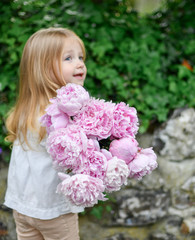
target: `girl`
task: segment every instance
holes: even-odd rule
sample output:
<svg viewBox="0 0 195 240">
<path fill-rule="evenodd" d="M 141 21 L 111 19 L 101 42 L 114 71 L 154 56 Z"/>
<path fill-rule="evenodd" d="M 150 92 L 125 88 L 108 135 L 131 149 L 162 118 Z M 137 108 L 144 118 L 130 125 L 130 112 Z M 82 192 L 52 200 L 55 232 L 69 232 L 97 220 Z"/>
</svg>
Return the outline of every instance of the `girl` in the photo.
<svg viewBox="0 0 195 240">
<path fill-rule="evenodd" d="M 84 62 L 85 58 L 85 48 L 81 39 L 73 32 L 67 29 L 61 28 L 51 28 L 40 30 L 31 36 L 24 47 L 20 65 L 20 81 L 19 96 L 15 106 L 7 118 L 6 125 L 8 132 L 7 140 L 13 142 L 13 146 L 8 175 L 8 185 L 5 198 L 5 205 L 14 210 L 13 213 L 16 224 L 16 231 L 19 240 L 27 239 L 34 240 L 79 240 L 78 219 L 77 214 L 70 213 L 73 211 L 63 196 L 56 194 L 56 188 L 59 182 L 57 173 L 52 166 L 52 160 L 46 151 L 45 146 L 45 139 L 46 133 L 45 128 L 41 127 L 39 123 L 40 116 L 44 114 L 44 109 L 49 103 L 49 99 L 55 97 L 57 89 L 69 83 L 84 84 L 87 70 Z M 80 212 L 84 210 L 80 207 L 76 207 L 73 212 Z"/>
</svg>

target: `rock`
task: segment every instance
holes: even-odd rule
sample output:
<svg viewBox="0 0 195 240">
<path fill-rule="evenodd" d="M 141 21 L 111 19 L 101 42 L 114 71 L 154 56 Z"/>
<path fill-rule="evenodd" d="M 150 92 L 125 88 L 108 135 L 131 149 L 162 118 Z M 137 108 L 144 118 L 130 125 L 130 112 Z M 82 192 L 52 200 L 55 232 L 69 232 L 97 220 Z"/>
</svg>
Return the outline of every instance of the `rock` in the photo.
<svg viewBox="0 0 195 240">
<path fill-rule="evenodd" d="M 181 232 L 184 234 L 189 235 L 187 234 L 193 235 L 191 234 L 195 235 L 195 218 L 191 217 L 189 218 L 187 218 L 183 220 L 183 222 L 181 226 Z"/>
<path fill-rule="evenodd" d="M 162 187 L 166 190 L 172 189 L 175 188 L 179 188 L 190 178 L 191 178 L 194 173 L 194 161 L 191 160 L 191 159 L 180 162 L 175 162 L 171 161 L 170 162 L 168 157 L 158 156 L 157 160 L 159 165 L 157 171 L 159 171 L 161 173 L 161 177 L 162 177 L 164 181 L 164 186 Z"/>
<path fill-rule="evenodd" d="M 123 234 L 121 233 L 117 233 L 119 234 L 116 234 L 112 236 L 105 239 L 106 240 L 137 240 L 137 239 L 126 236 Z"/>
<path fill-rule="evenodd" d="M 195 194 L 195 176 L 193 176 L 187 180 L 182 186 L 181 188 L 186 191 L 191 192 L 194 194 Z"/>
<path fill-rule="evenodd" d="M 192 216 L 195 215 L 195 207 L 191 206 L 191 207 L 189 206 L 188 208 L 184 209 L 177 209 L 171 206 L 168 210 L 168 214 L 171 215 L 176 215 L 182 218 L 187 218 Z"/>
<path fill-rule="evenodd" d="M 185 209 L 189 207 L 192 203 L 190 200 L 190 197 L 188 193 L 186 193 L 183 191 L 179 189 L 173 189 L 172 192 L 172 203 L 173 207 L 177 208 L 178 209 Z"/>
<path fill-rule="evenodd" d="M 7 179 L 8 167 L 1 163 L 0 166 L 0 239 L 5 240 L 16 240 L 16 236 L 15 223 L 13 219 L 12 213 L 11 209 L 8 208 L 3 205 L 5 192 L 6 191 Z"/>
<path fill-rule="evenodd" d="M 0 223 L 0 239 L 5 238 L 6 238 L 7 235 L 8 237 L 8 230 L 6 226 L 1 222 Z"/>
<path fill-rule="evenodd" d="M 168 216 L 165 221 L 164 227 L 166 234 L 169 234 L 175 236 L 179 236 L 180 234 L 180 227 L 182 222 L 182 218 L 176 215 L 171 215 L 173 216 Z"/>
<path fill-rule="evenodd" d="M 115 195 L 116 200 L 115 215 L 110 225 L 127 226 L 138 226 L 147 225 L 153 223 L 167 215 L 167 210 L 170 204 L 170 198 L 169 193 L 165 192 L 161 190 L 155 191 L 151 190 L 125 189 Z"/>
<path fill-rule="evenodd" d="M 14 223 L 14 221 L 12 216 L 12 212 L 10 210 L 3 207 L 0 207 L 0 239 L 5 240 L 16 240 L 15 221 Z"/>
<path fill-rule="evenodd" d="M 165 125 L 164 129 L 157 130 L 154 135 L 153 145 L 155 150 L 158 151 L 161 156 L 165 156 L 171 160 L 174 161 L 182 161 L 185 159 L 187 159 L 195 157 L 195 146 L 194 142 L 195 138 L 195 131 L 191 131 L 195 128 L 195 110 L 192 108 L 188 108 L 190 109 L 185 109 L 181 111 L 179 115 L 174 113 L 170 120 Z M 159 146 L 160 143 L 160 148 Z"/>
<path fill-rule="evenodd" d="M 135 179 L 128 179 L 128 187 L 143 189 L 152 190 L 157 190 L 164 187 L 165 183 L 165 182 L 161 173 L 161 172 L 157 170 L 159 169 L 155 169 L 151 174 L 145 176 L 139 181 Z"/>
<path fill-rule="evenodd" d="M 152 234 L 149 238 L 149 240 L 177 240 L 177 239 L 174 235 L 165 233 L 156 233 Z"/>
<path fill-rule="evenodd" d="M 168 216 L 165 222 L 166 226 L 165 228 L 170 228 L 170 226 L 177 227 L 181 226 L 182 220 L 182 218 L 176 215 L 172 215 Z"/>
<path fill-rule="evenodd" d="M 146 148 L 151 147 L 153 139 L 153 135 L 151 134 L 146 133 L 141 135 L 138 134 L 136 138 L 138 142 L 140 147 L 142 148 Z"/>
</svg>

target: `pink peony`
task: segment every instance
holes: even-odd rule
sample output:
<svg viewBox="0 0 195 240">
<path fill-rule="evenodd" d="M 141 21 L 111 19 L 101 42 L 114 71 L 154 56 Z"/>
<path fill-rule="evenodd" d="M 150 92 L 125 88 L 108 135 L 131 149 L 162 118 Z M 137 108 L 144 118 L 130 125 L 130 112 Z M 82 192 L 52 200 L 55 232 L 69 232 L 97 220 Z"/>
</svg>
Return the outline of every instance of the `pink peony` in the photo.
<svg viewBox="0 0 195 240">
<path fill-rule="evenodd" d="M 53 166 L 61 171 L 70 172 L 72 176 L 62 173 L 58 174 L 62 181 L 57 188 L 57 192 L 63 194 L 68 200 L 72 211 L 74 211 L 74 206 L 87 207 L 91 207 L 100 200 L 105 201 L 104 191 L 110 192 L 119 190 L 122 186 L 127 184 L 127 177 L 139 179 L 153 171 L 157 167 L 156 156 L 152 148 L 143 149 L 139 148 L 138 143 L 135 138 L 138 130 L 138 121 L 136 109 L 122 102 L 118 104 L 99 99 L 91 98 L 86 90 L 80 85 L 70 83 L 65 86 L 57 90 L 57 97 L 50 100 L 51 104 L 46 109 L 46 114 L 41 117 L 41 124 L 46 127 L 49 135 L 47 139 L 46 147 L 53 160 Z M 111 140 L 112 140 L 108 152 L 107 147 Z"/>
<path fill-rule="evenodd" d="M 105 156 L 101 152 L 95 151 L 90 151 L 88 154 L 88 151 L 87 151 L 85 160 L 82 163 L 79 168 L 76 172 L 77 173 L 84 174 L 97 178 L 102 179 L 104 178 L 107 167 L 107 160 Z"/>
<path fill-rule="evenodd" d="M 128 137 L 130 136 L 134 137 L 136 134 L 138 130 L 138 123 L 137 112 L 135 108 L 129 106 L 123 102 L 120 103 L 115 106 L 115 107 L 113 115 L 113 119 L 114 123 L 113 122 L 112 136 L 116 138 Z"/>
<path fill-rule="evenodd" d="M 67 85 L 57 90 L 57 100 L 59 109 L 60 109 L 64 112 L 70 116 L 74 116 L 77 112 L 78 113 L 81 108 L 88 102 L 89 98 L 89 93 L 81 86 L 76 84 L 70 83 L 67 84 Z"/>
<path fill-rule="evenodd" d="M 138 150 L 138 142 L 132 137 L 126 137 L 118 140 L 113 140 L 110 145 L 109 151 L 110 151 L 112 155 L 125 161 L 127 165 L 136 155 Z"/>
<path fill-rule="evenodd" d="M 51 116 L 46 113 L 47 114 L 45 114 L 42 116 L 41 117 L 39 120 L 39 121 L 41 125 L 41 126 L 46 127 L 47 132 L 48 134 L 52 131 L 50 130 L 52 127 L 51 128 L 52 124 Z"/>
<path fill-rule="evenodd" d="M 92 141 L 94 150 L 96 151 L 100 151 L 100 146 L 98 140 L 97 140 L 94 138 L 90 138 L 90 141 Z"/>
<path fill-rule="evenodd" d="M 48 134 L 52 131 L 56 130 L 60 128 L 64 128 L 68 125 L 70 120 L 68 115 L 61 111 L 60 110 L 57 105 L 57 101 L 56 103 L 55 99 L 50 99 L 51 103 L 46 109 L 46 114 L 45 114 L 40 118 L 40 122 L 42 126 L 46 127 L 47 132 Z"/>
<path fill-rule="evenodd" d="M 92 98 L 91 98 L 87 105 L 84 106 L 81 110 L 74 118 L 74 123 L 82 128 L 88 137 L 92 137 L 93 138 L 97 136 L 98 140 L 108 138 L 111 134 L 112 127 L 113 123 L 113 110 L 115 105 L 113 103 L 109 102 L 105 102 L 104 100 L 100 100 Z"/>
<path fill-rule="evenodd" d="M 47 140 L 47 149 L 48 153 L 52 156 L 54 164 L 54 166 L 57 166 L 61 168 L 68 169 L 77 169 L 80 165 L 84 156 L 84 152 L 86 151 L 87 147 L 87 143 L 88 141 L 86 136 L 81 129 L 78 128 L 78 126 L 69 125 L 67 128 L 62 128 L 57 130 L 50 133 Z"/>
<path fill-rule="evenodd" d="M 111 159 L 112 159 L 112 155 L 111 152 L 105 149 L 101 149 L 101 154 L 102 152 L 108 161 Z"/>
<path fill-rule="evenodd" d="M 104 201 L 107 200 L 104 196 L 103 192 L 105 188 L 101 179 L 95 178 L 88 175 L 81 174 L 77 174 L 72 176 L 66 175 L 62 173 L 59 173 L 59 176 L 63 181 L 58 185 L 57 189 L 57 193 L 61 193 L 67 197 L 71 204 L 74 205 L 85 207 L 92 207 L 93 205 L 98 203 L 98 200 Z"/>
<path fill-rule="evenodd" d="M 152 148 L 148 148 L 144 149 L 141 149 L 140 152 L 138 152 L 135 158 L 130 162 L 128 166 L 130 171 L 129 177 L 132 178 L 134 178 L 140 180 L 144 176 L 151 173 L 158 165 L 156 161 L 157 157 Z"/>
<path fill-rule="evenodd" d="M 120 190 L 121 187 L 124 183 L 126 186 L 127 182 L 127 178 L 129 174 L 128 166 L 126 164 L 123 160 L 116 158 L 118 157 L 113 157 L 112 159 L 108 161 L 108 164 L 106 174 L 104 180 L 104 184 L 106 187 L 105 191 L 106 190 L 108 192 L 116 191 Z"/>
<path fill-rule="evenodd" d="M 58 108 L 57 99 L 55 98 L 53 98 L 49 100 L 51 103 L 52 104 L 49 104 L 45 110 L 46 111 L 48 115 L 52 116 L 61 114 L 63 112 Z"/>
</svg>

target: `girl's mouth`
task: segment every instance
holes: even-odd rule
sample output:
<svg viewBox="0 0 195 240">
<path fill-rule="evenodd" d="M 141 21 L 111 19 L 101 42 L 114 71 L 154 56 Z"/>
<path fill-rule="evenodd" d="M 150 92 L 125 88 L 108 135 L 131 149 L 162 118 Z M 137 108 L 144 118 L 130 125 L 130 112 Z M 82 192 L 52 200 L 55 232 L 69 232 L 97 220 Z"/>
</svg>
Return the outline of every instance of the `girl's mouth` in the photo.
<svg viewBox="0 0 195 240">
<path fill-rule="evenodd" d="M 83 73 L 79 73 L 79 74 L 72 75 L 77 78 L 82 78 L 83 77 Z"/>
</svg>

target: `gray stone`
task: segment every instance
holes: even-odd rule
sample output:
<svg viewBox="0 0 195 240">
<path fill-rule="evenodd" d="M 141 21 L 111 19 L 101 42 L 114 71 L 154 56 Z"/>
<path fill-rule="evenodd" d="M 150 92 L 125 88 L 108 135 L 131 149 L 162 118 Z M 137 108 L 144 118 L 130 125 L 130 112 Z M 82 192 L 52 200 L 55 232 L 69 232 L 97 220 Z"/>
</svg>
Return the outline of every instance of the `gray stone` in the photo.
<svg viewBox="0 0 195 240">
<path fill-rule="evenodd" d="M 124 219 L 128 217 L 127 213 L 124 209 L 120 209 L 119 212 L 119 217 L 120 219 Z"/>
<path fill-rule="evenodd" d="M 164 181 L 164 186 L 162 187 L 166 190 L 177 188 L 180 188 L 187 180 L 193 176 L 194 172 L 194 166 L 195 162 L 192 160 L 191 159 L 180 162 L 177 162 L 169 161 L 169 158 L 167 157 L 158 156 L 158 160 L 157 158 L 158 164 L 158 170 L 161 174 L 161 178 L 162 177 Z"/>
<path fill-rule="evenodd" d="M 106 240 L 137 240 L 137 239 L 129 237 L 130 236 L 126 236 L 122 233 L 117 233 L 119 234 L 116 234 L 112 236 L 105 239 Z"/>
<path fill-rule="evenodd" d="M 135 188 L 151 190 L 157 190 L 164 187 L 165 183 L 164 179 L 160 171 L 157 170 L 159 169 L 155 169 L 151 174 L 145 176 L 139 181 L 135 179 L 128 179 L 128 187 Z"/>
<path fill-rule="evenodd" d="M 177 239 L 174 235 L 165 233 L 156 233 L 152 234 L 149 238 L 149 240 L 177 240 Z"/>
<path fill-rule="evenodd" d="M 152 146 L 153 136 L 152 134 L 146 133 L 141 135 L 138 134 L 136 137 L 136 138 L 138 142 L 140 147 L 143 148 L 147 148 Z"/>
<path fill-rule="evenodd" d="M 179 227 L 181 225 L 183 218 L 180 217 L 176 215 L 172 215 L 168 216 L 165 222 L 167 228 L 169 228 L 171 226 L 175 227 Z"/>
<path fill-rule="evenodd" d="M 193 192 L 191 193 L 195 194 L 195 176 L 193 176 L 187 180 L 182 186 L 182 188 L 181 186 L 182 190 L 188 191 L 189 192 Z"/>
<path fill-rule="evenodd" d="M 168 214 L 171 215 L 176 215 L 182 218 L 187 218 L 195 215 L 195 207 L 193 206 L 189 206 L 188 208 L 184 209 L 177 209 L 171 206 L 168 210 Z"/>
<path fill-rule="evenodd" d="M 179 189 L 175 189 L 173 190 L 172 191 L 172 201 L 173 207 L 177 208 L 178 209 L 185 209 L 189 207 L 192 203 L 190 197 L 191 196 L 187 193 Z"/>
<path fill-rule="evenodd" d="M 3 166 L 5 165 L 1 162 L 0 163 L 0 239 L 5 240 L 16 240 L 16 236 L 15 223 L 12 216 L 12 212 L 11 209 L 8 208 L 3 205 L 4 199 L 7 183 L 7 176 L 8 170 L 7 166 Z"/>
<path fill-rule="evenodd" d="M 181 229 L 183 234 L 189 234 L 195 236 L 195 218 L 193 217 L 189 217 L 185 219 L 184 218 Z"/>
<path fill-rule="evenodd" d="M 166 124 L 164 128 L 164 129 L 157 130 L 155 134 L 154 135 L 153 145 L 156 150 L 159 150 L 159 154 L 163 156 L 165 156 L 171 160 L 176 161 L 182 161 L 182 160 L 191 158 L 195 157 L 195 146 L 194 142 L 195 138 L 195 131 L 192 130 L 195 129 L 195 111 L 193 108 L 189 108 L 184 110 L 180 112 L 179 116 L 173 116 Z M 160 150 L 159 146 L 159 142 L 162 148 Z"/>
<path fill-rule="evenodd" d="M 169 193 L 165 192 L 161 190 L 155 191 L 151 190 L 129 189 L 124 189 L 119 192 L 116 196 L 115 213 L 114 217 L 110 225 L 131 226 L 138 226 L 145 225 L 153 223 L 167 215 L 167 211 L 169 207 L 170 203 L 170 198 Z"/>
<path fill-rule="evenodd" d="M 164 228 L 166 233 L 174 236 L 179 236 L 180 234 L 180 227 L 182 222 L 182 218 L 178 216 L 174 215 L 170 216 L 169 216 L 165 219 Z"/>
</svg>

